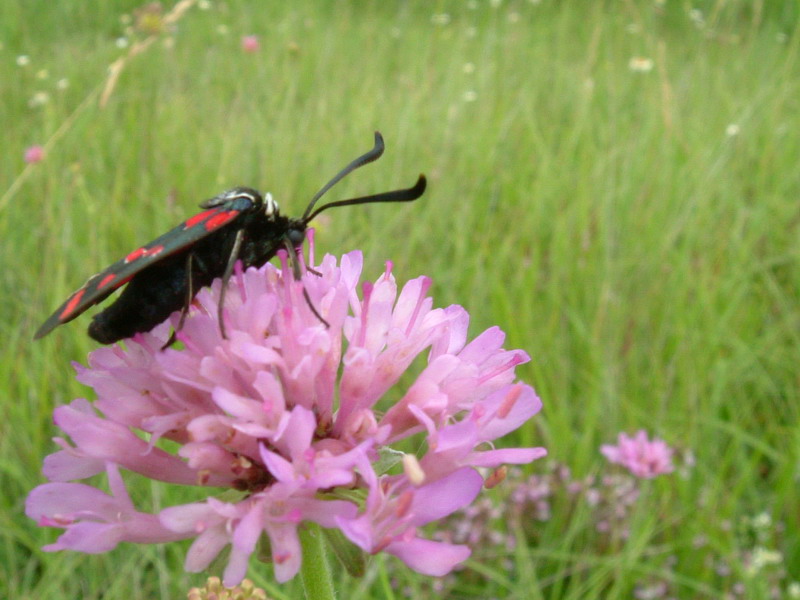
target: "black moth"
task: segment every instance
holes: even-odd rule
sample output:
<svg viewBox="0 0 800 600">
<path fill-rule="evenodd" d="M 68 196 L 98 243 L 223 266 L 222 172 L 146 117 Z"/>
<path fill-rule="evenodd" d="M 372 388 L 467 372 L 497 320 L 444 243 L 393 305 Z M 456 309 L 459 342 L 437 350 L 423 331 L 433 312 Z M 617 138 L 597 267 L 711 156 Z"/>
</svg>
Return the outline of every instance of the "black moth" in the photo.
<svg viewBox="0 0 800 600">
<path fill-rule="evenodd" d="M 293 219 L 282 215 L 271 196 L 246 187 L 234 188 L 200 204 L 204 210 L 153 241 L 137 249 L 91 278 L 56 310 L 37 331 L 34 338 L 41 338 L 58 326 L 72 320 L 122 286 L 128 284 L 115 302 L 94 317 L 88 328 L 88 335 L 100 343 L 107 344 L 150 330 L 177 310 L 183 310 L 179 330 L 195 293 L 218 277 L 223 279 L 218 309 L 220 328 L 224 338 L 222 310 L 227 284 L 237 260 L 241 260 L 244 268 L 266 264 L 283 247 L 293 260 L 295 278 L 299 276 L 299 264 L 293 253 L 301 251 L 308 223 L 321 212 L 333 207 L 369 203 L 414 201 L 425 192 L 426 179 L 422 174 L 413 187 L 384 193 L 331 202 L 313 210 L 318 199 L 350 172 L 379 158 L 384 150 L 383 138 L 377 131 L 373 148 L 347 165 L 312 198 L 302 217 Z"/>
</svg>

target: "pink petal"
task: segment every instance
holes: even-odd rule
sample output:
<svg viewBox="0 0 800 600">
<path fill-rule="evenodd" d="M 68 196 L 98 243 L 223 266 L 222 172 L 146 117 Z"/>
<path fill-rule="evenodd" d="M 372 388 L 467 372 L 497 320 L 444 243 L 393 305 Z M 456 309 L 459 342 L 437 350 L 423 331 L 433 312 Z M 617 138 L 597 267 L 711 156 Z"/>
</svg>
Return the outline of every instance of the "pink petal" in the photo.
<svg viewBox="0 0 800 600">
<path fill-rule="evenodd" d="M 167 508 L 162 510 L 159 514 L 159 520 L 166 527 L 173 531 L 180 533 L 193 532 L 197 533 L 204 530 L 209 526 L 220 521 L 218 514 L 207 503 L 194 503 L 190 504 L 182 505 Z"/>
<path fill-rule="evenodd" d="M 302 554 L 296 523 L 278 523 L 274 521 L 266 525 L 272 545 L 272 555 L 276 580 L 281 583 L 285 582 L 294 577 L 300 568 Z"/>
<path fill-rule="evenodd" d="M 62 482 L 87 478 L 102 472 L 105 467 L 105 461 L 102 459 L 95 459 L 81 454 L 75 451 L 60 451 L 52 454 L 45 457 L 42 472 L 49 481 L 58 481 Z"/>
<path fill-rule="evenodd" d="M 494 468 L 504 464 L 527 464 L 548 455 L 546 448 L 510 448 L 508 449 L 503 449 L 479 452 L 475 452 L 470 455 L 469 464 L 476 467 Z"/>
<path fill-rule="evenodd" d="M 423 525 L 427 523 L 444 517 L 472 502 L 480 491 L 483 484 L 483 478 L 472 468 L 462 468 L 435 482 L 419 487 L 415 492 L 412 504 L 413 522 L 417 525 Z"/>
<path fill-rule="evenodd" d="M 386 552 L 395 555 L 407 565 L 421 574 L 433 576 L 442 576 L 448 574 L 455 566 L 469 558 L 471 551 L 467 546 L 436 542 L 419 538 L 415 538 L 406 542 L 392 542 L 385 548 Z"/>
<path fill-rule="evenodd" d="M 57 542 L 43 547 L 46 551 L 72 550 L 92 554 L 107 552 L 114 549 L 123 540 L 124 530 L 116 523 L 81 522 L 71 526 L 60 536 Z"/>
<path fill-rule="evenodd" d="M 207 529 L 199 534 L 188 550 L 185 561 L 184 567 L 187 572 L 200 572 L 206 569 L 230 541 L 230 537 L 225 530 L 224 525 L 221 524 Z"/>
</svg>

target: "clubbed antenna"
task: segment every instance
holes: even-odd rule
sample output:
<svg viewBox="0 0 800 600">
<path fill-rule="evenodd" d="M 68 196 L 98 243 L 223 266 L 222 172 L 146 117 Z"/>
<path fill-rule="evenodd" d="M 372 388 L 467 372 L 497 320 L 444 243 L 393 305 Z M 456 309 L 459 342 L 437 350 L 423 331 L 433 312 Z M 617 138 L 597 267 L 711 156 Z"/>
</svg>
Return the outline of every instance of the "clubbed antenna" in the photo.
<svg viewBox="0 0 800 600">
<path fill-rule="evenodd" d="M 378 159 L 383 153 L 385 148 L 383 138 L 380 132 L 376 131 L 375 134 L 374 146 L 371 150 L 355 159 L 346 166 L 324 186 L 316 193 L 310 202 L 301 220 L 307 223 L 311 219 L 310 215 L 313 208 L 316 203 L 326 192 L 347 175 L 357 169 L 365 165 Z"/>
<path fill-rule="evenodd" d="M 420 175 L 415 185 L 409 188 L 391 191 L 378 194 L 337 201 L 332 202 L 324 205 L 312 213 L 304 215 L 303 222 L 307 223 L 320 213 L 329 208 L 359 204 L 387 202 L 405 202 L 415 200 L 422 196 L 426 188 L 427 183 L 424 175 Z"/>
</svg>

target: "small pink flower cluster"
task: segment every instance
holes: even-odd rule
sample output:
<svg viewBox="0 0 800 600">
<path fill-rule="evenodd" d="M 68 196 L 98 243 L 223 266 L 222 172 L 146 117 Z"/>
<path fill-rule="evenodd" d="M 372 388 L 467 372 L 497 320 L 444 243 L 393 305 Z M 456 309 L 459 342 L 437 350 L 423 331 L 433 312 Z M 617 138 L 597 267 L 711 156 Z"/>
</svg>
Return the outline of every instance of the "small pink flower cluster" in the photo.
<svg viewBox="0 0 800 600">
<path fill-rule="evenodd" d="M 630 437 L 623 433 L 618 434 L 618 445 L 601 445 L 601 452 L 609 461 L 622 465 L 634 475 L 643 478 L 652 478 L 662 474 L 670 473 L 674 469 L 672 461 L 673 450 L 662 440 L 657 439 L 649 440 L 647 433 L 643 430 L 639 430 L 634 437 Z"/>
<path fill-rule="evenodd" d="M 255 53 L 259 51 L 260 47 L 260 43 L 258 37 L 253 35 L 242 36 L 241 43 L 242 50 L 248 53 Z"/>
<path fill-rule="evenodd" d="M 44 157 L 44 150 L 42 146 L 38 145 L 34 145 L 29 147 L 25 150 L 24 157 L 24 161 L 29 164 L 34 164 L 42 161 Z"/>
<path fill-rule="evenodd" d="M 187 571 L 204 570 L 225 546 L 231 547 L 223 582 L 235 586 L 246 574 L 248 561 L 261 535 L 268 535 L 277 580 L 286 581 L 296 574 L 302 560 L 297 528 L 304 520 L 337 529 L 365 552 L 387 551 L 424 575 L 443 575 L 471 554 L 466 546 L 422 538 L 419 528 L 473 502 L 484 482 L 477 469 L 527 463 L 546 454 L 543 448 L 495 449 L 493 441 L 520 427 L 542 407 L 532 387 L 515 381 L 515 366 L 530 360 L 523 350 L 503 350 L 504 333 L 492 327 L 467 343 L 468 313 L 461 307 L 434 308 L 427 294 L 431 282 L 426 276 L 411 280 L 399 292 L 389 264 L 377 281 L 360 283 L 362 256 L 353 251 L 337 261 L 330 255 L 300 282 L 295 281 L 283 254 L 282 265 L 236 272 L 227 293 L 225 312 L 227 339 L 222 339 L 216 319 L 220 282 L 200 292 L 178 338 L 184 348 L 160 350 L 169 334 L 168 322 L 118 345 L 91 352 L 88 367 L 77 366 L 78 379 L 96 391 L 95 404 L 81 398 L 55 410 L 55 422 L 72 440 L 58 439 L 62 450 L 45 458 L 44 471 L 50 482 L 30 492 L 26 513 L 42 525 L 64 528 L 64 533 L 47 550 L 109 551 L 122 541 L 161 542 L 195 537 L 186 560 Z M 136 510 L 125 489 L 120 468 L 165 482 L 198 487 L 199 500 L 150 514 Z M 111 495 L 74 481 L 106 471 Z M 397 383 L 424 350 L 427 354 L 422 372 L 405 388 Z M 233 488 L 242 492 L 238 501 L 213 498 L 203 486 Z M 329 327 L 316 317 L 303 296 L 304 288 Z"/>
</svg>

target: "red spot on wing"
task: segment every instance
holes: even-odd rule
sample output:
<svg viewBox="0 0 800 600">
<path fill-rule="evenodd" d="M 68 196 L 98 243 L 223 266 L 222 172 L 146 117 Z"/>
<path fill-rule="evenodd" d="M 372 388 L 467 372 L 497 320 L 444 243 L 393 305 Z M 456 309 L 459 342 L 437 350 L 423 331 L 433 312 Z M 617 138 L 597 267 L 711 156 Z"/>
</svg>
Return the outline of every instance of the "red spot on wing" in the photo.
<svg viewBox="0 0 800 600">
<path fill-rule="evenodd" d="M 69 315 L 73 312 L 80 302 L 80 301 L 86 290 L 84 287 L 75 293 L 70 299 L 64 309 L 59 316 L 59 320 L 63 320 L 69 317 Z"/>
<path fill-rule="evenodd" d="M 103 278 L 97 286 L 98 291 L 99 290 L 105 287 L 113 282 L 113 285 L 111 289 L 116 289 L 124 285 L 130 281 L 133 277 L 133 274 L 118 281 L 114 281 L 117 279 L 117 274 L 111 273 Z"/>
<path fill-rule="evenodd" d="M 212 231 L 220 227 L 234 219 L 241 212 L 237 210 L 231 210 L 229 211 L 221 212 L 209 218 L 205 223 L 205 230 Z"/>
<path fill-rule="evenodd" d="M 163 251 L 164 247 L 163 245 L 160 245 L 149 248 L 145 247 L 141 247 L 128 254 L 125 259 L 126 264 L 142 258 L 145 257 L 155 256 L 159 254 Z"/>
<path fill-rule="evenodd" d="M 101 289 L 110 283 L 115 279 L 117 278 L 117 274 L 111 273 L 104 277 L 100 282 L 96 288 Z"/>
<path fill-rule="evenodd" d="M 199 223 L 207 219 L 211 215 L 216 212 L 217 209 L 209 209 L 191 217 L 184 222 L 184 227 L 187 229 L 193 227 Z"/>
<path fill-rule="evenodd" d="M 132 262 L 138 259 L 143 255 L 146 250 L 142 246 L 127 255 L 124 262 L 128 263 Z"/>
</svg>

